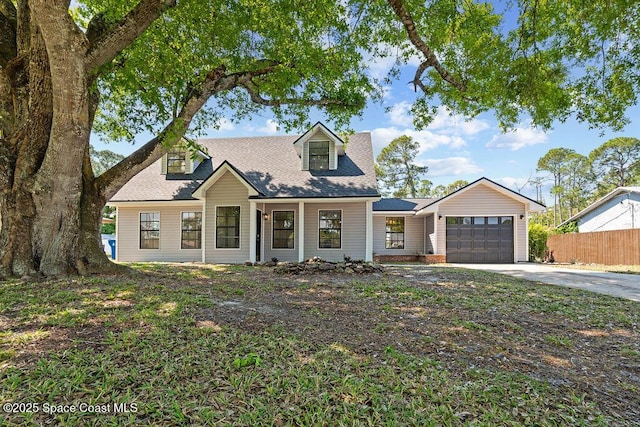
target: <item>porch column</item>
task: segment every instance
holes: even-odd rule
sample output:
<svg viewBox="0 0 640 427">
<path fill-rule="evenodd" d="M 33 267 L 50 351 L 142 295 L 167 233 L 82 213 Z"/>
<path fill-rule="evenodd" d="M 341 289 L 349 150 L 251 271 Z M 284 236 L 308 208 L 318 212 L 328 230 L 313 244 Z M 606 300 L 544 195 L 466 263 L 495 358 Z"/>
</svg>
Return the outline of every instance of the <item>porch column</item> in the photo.
<svg viewBox="0 0 640 427">
<path fill-rule="evenodd" d="M 366 201 L 366 214 L 365 212 L 366 219 L 366 225 L 365 230 L 366 234 L 365 239 L 365 261 L 369 262 L 373 262 L 373 226 L 372 201 Z"/>
<path fill-rule="evenodd" d="M 435 254 L 440 254 L 438 247 L 439 232 L 438 230 L 439 220 L 439 216 L 438 212 L 434 212 L 433 215 L 434 231 L 433 252 Z"/>
<path fill-rule="evenodd" d="M 256 260 L 256 241 L 257 227 L 256 222 L 257 218 L 256 215 L 257 205 L 255 201 L 250 201 L 249 206 L 249 261 L 255 264 Z"/>
<path fill-rule="evenodd" d="M 304 202 L 299 202 L 298 209 L 298 256 L 299 262 L 303 262 L 305 260 L 304 247 L 304 243 L 305 239 L 304 238 L 305 234 L 304 223 Z"/>
</svg>

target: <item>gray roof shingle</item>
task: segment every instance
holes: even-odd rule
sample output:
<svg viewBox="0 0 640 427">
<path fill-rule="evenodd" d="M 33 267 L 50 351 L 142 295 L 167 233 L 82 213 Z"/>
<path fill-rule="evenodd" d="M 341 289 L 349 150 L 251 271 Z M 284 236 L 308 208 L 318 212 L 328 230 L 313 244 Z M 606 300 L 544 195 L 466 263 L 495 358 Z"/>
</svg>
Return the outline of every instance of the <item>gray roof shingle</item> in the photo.
<svg viewBox="0 0 640 427">
<path fill-rule="evenodd" d="M 122 187 L 112 198 L 110 202 L 137 201 L 193 200 L 192 194 L 225 160 L 234 168 L 260 193 L 261 198 L 298 198 L 375 197 L 379 195 L 376 182 L 370 133 L 358 133 L 350 136 L 347 143 L 346 154 L 339 157 L 338 169 L 329 171 L 301 171 L 301 162 L 293 145 L 299 136 L 275 136 L 263 137 L 202 139 L 198 141 L 208 152 L 211 158 L 203 161 L 191 175 L 161 175 L 161 160 L 143 170 Z"/>
<path fill-rule="evenodd" d="M 384 198 L 373 203 L 373 211 L 417 211 L 439 199 L 437 198 L 408 198 L 404 199 L 398 198 Z"/>
</svg>

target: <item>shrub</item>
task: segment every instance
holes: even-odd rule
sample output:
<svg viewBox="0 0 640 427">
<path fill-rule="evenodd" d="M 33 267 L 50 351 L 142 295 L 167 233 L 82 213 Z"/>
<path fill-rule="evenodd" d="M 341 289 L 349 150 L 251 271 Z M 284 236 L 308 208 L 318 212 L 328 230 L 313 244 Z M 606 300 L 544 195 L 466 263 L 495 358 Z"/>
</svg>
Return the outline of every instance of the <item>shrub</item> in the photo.
<svg viewBox="0 0 640 427">
<path fill-rule="evenodd" d="M 529 223 L 529 261 L 539 261 L 543 259 L 545 255 L 547 239 L 549 234 L 549 230 L 546 226 L 539 224 L 533 223 Z"/>
<path fill-rule="evenodd" d="M 102 224 L 101 233 L 104 234 L 115 234 L 115 224 Z"/>
</svg>

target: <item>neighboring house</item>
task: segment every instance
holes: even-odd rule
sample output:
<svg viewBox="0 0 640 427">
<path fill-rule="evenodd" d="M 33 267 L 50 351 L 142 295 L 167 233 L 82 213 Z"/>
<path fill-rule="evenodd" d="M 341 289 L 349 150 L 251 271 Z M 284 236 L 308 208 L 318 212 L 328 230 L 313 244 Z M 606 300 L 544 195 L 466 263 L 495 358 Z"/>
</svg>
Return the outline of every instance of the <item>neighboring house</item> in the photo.
<svg viewBox="0 0 640 427">
<path fill-rule="evenodd" d="M 640 187 L 636 186 L 632 187 L 619 187 L 565 221 L 560 225 L 563 225 L 574 221 L 577 222 L 579 232 L 590 232 L 618 230 L 640 228 Z"/>
<path fill-rule="evenodd" d="M 487 179 L 483 178 L 439 200 L 419 199 L 412 200 L 381 199 L 377 189 L 370 133 L 357 133 L 343 140 L 322 124 L 318 123 L 301 136 L 207 139 L 198 140 L 208 153 L 200 152 L 193 156 L 181 149 L 173 150 L 130 180 L 108 203 L 117 208 L 117 261 L 199 261 L 209 263 L 237 263 L 275 259 L 283 261 L 299 261 L 316 256 L 330 260 L 342 260 L 344 256 L 371 261 L 374 254 L 398 255 L 424 253 L 445 254 L 448 262 L 515 262 L 527 260 L 527 216 L 529 211 L 542 210 L 543 206 Z"/>
</svg>

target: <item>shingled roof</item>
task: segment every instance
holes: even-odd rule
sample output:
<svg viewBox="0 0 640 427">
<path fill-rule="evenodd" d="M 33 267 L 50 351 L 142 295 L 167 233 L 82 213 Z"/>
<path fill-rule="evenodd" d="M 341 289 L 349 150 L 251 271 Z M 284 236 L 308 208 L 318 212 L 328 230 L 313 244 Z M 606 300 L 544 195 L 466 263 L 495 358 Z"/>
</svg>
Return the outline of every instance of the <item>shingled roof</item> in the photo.
<svg viewBox="0 0 640 427">
<path fill-rule="evenodd" d="M 400 198 L 384 198 L 373 203 L 373 211 L 418 211 L 421 209 L 439 199 L 437 198 L 408 198 L 404 199 Z"/>
<path fill-rule="evenodd" d="M 276 136 L 262 137 L 201 139 L 197 142 L 207 149 L 210 158 L 203 161 L 192 174 L 161 174 L 161 159 L 139 173 L 120 189 L 110 201 L 115 202 L 194 200 L 193 193 L 225 160 L 252 186 L 259 192 L 258 198 L 325 198 L 348 197 L 378 197 L 370 133 L 358 133 L 349 136 L 345 156 L 340 156 L 337 170 L 319 171 L 301 171 L 301 162 L 293 145 L 299 136 Z"/>
</svg>

